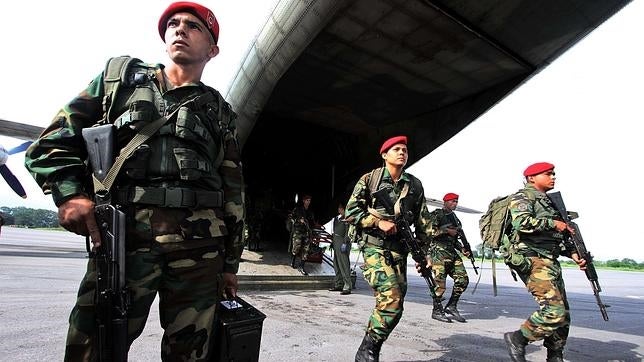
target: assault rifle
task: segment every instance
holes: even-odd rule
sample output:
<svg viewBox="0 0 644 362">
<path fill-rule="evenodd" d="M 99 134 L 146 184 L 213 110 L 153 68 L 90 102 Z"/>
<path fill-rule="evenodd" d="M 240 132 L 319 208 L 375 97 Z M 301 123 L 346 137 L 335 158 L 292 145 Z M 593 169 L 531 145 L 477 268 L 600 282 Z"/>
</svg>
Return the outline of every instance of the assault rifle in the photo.
<svg viewBox="0 0 644 362">
<path fill-rule="evenodd" d="M 598 278 L 595 267 L 593 263 L 593 257 L 586 247 L 578 226 L 573 220 L 578 217 L 578 213 L 567 211 L 560 192 L 547 193 L 549 198 L 553 203 L 563 220 L 565 222 L 573 229 L 574 233 L 569 237 L 573 244 L 579 257 L 586 261 L 585 274 L 590 283 L 602 316 L 605 321 L 609 320 L 606 308 L 610 306 L 604 304 L 600 298 L 601 286 L 599 285 Z"/>
<path fill-rule="evenodd" d="M 101 245 L 94 250 L 90 249 L 89 236 L 86 240 L 86 245 L 90 258 L 94 258 L 96 273 L 96 291 L 95 300 L 99 361 L 127 361 L 128 350 L 127 335 L 127 315 L 129 304 L 129 294 L 125 285 L 125 214 L 116 207 L 111 204 L 109 188 L 101 187 L 113 163 L 114 128 L 112 124 L 88 128 L 82 131 L 94 176 L 99 182 L 95 184 L 95 218 L 101 234 Z"/>
<path fill-rule="evenodd" d="M 403 214 L 396 216 L 393 221 L 396 225 L 397 230 L 401 237 L 401 241 L 404 242 L 407 249 L 410 253 L 414 261 L 420 265 L 420 273 L 427 283 L 432 299 L 437 300 L 435 293 L 436 284 L 433 278 L 432 271 L 427 265 L 426 254 L 422 249 L 418 241 L 414 236 L 411 230 L 409 223 Z M 373 193 L 372 195 L 385 209 L 389 215 L 394 215 L 394 205 L 389 197 L 387 189 L 383 188 Z M 411 213 L 409 210 L 407 213 Z"/>
<path fill-rule="evenodd" d="M 478 268 L 475 264 L 475 259 L 472 251 L 471 246 L 468 241 L 462 228 L 458 226 L 456 226 L 451 223 L 444 225 L 440 226 L 439 229 L 449 229 L 447 228 L 455 229 L 457 232 L 456 238 L 460 241 L 462 250 L 469 254 L 468 259 L 470 260 L 474 270 L 478 276 Z"/>
<path fill-rule="evenodd" d="M 471 262 L 476 275 L 477 274 L 478 276 L 478 268 L 475 264 L 475 259 L 472 251 L 471 246 L 468 241 L 462 228 L 458 226 L 457 231 L 458 232 L 457 236 L 460 241 L 462 245 L 462 249 L 469 254 L 468 257 Z"/>
</svg>

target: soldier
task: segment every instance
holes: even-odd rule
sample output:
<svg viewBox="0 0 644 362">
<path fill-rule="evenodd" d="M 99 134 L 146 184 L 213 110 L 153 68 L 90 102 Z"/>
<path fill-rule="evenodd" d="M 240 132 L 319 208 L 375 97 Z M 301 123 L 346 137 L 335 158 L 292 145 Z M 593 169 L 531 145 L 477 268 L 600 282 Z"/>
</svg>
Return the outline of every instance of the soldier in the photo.
<svg viewBox="0 0 644 362">
<path fill-rule="evenodd" d="M 432 314 L 432 318 L 444 322 L 451 322 L 450 318 L 446 316 L 445 312 L 451 315 L 453 319 L 462 322 L 466 321 L 460 314 L 457 308 L 457 304 L 460 297 L 467 288 L 469 281 L 467 273 L 462 260 L 457 251 L 461 251 L 465 256 L 469 257 L 469 252 L 464 250 L 458 239 L 459 230 L 462 226 L 454 211 L 458 205 L 459 196 L 454 193 L 447 193 L 443 198 L 444 206 L 431 212 L 431 218 L 434 232 L 431 245 L 432 268 L 437 286 L 435 290 L 436 297 Z M 449 300 L 444 310 L 440 301 L 446 290 L 446 279 L 448 275 L 454 280 L 453 289 Z"/>
<path fill-rule="evenodd" d="M 432 231 L 422 184 L 419 179 L 403 170 L 408 160 L 407 136 L 397 136 L 386 140 L 379 150 L 385 166 L 362 176 L 358 181 L 348 202 L 345 214 L 361 232 L 364 245 L 364 263 L 361 267 L 366 281 L 372 287 L 376 300 L 376 305 L 369 319 L 365 335 L 355 357 L 355 361 L 378 361 L 381 347 L 402 317 L 404 300 L 407 289 L 407 279 L 406 275 L 408 250 L 400 238 L 396 225 L 393 221 L 394 215 L 388 215 L 383 206 L 373 200 L 371 196 L 372 190 L 386 189 L 396 209 L 408 216 L 409 223 L 415 226 L 416 237 L 425 243 Z M 426 262 L 431 268 L 431 258 Z"/>
<path fill-rule="evenodd" d="M 339 291 L 341 295 L 346 295 L 351 294 L 352 285 L 351 280 L 350 258 L 351 246 L 351 242 L 348 235 L 348 221 L 344 218 L 345 206 L 341 204 L 338 207 L 338 213 L 333 220 L 333 235 L 332 239 L 333 255 L 333 263 L 335 274 L 333 286 L 329 291 Z"/>
<path fill-rule="evenodd" d="M 98 124 L 114 124 L 117 128 L 117 152 L 134 137 L 144 124 L 166 117 L 165 124 L 133 152 L 122 166 L 112 190 L 112 201 L 120 206 L 126 215 L 126 285 L 129 292 L 128 331 L 128 347 L 142 333 L 152 303 L 158 293 L 161 324 L 164 330 L 161 343 L 161 360 L 203 361 L 211 359 L 215 307 L 223 294 L 230 298 L 236 296 L 238 286 L 237 273 L 243 245 L 241 234 L 244 211 L 241 162 L 234 121 L 236 116 L 217 91 L 201 82 L 202 73 L 207 63 L 218 54 L 219 25 L 212 11 L 201 5 L 190 2 L 176 2 L 169 5 L 159 18 L 158 31 L 169 57 L 168 65 L 142 63 L 137 60 L 130 66 L 113 94 L 109 93 L 107 70 L 99 75 L 75 98 L 58 112 L 53 121 L 26 153 L 26 166 L 45 193 L 50 193 L 57 206 L 60 224 L 69 231 L 91 237 L 94 249 L 100 245 L 101 237 L 94 215 L 93 189 L 88 182 L 87 154 L 80 130 Z M 65 360 L 76 361 L 97 360 L 96 285 L 95 263 L 90 260 L 69 320 Z"/>
<path fill-rule="evenodd" d="M 297 268 L 300 273 L 304 275 L 308 275 L 304 268 L 310 248 L 312 235 L 312 228 L 316 226 L 316 224 L 312 210 L 310 210 L 310 206 L 312 198 L 310 195 L 303 195 L 300 203 L 299 201 L 292 213 L 293 223 L 293 229 L 291 238 L 292 246 L 292 254 L 291 267 Z M 299 263 L 296 261 L 299 257 Z"/>
<path fill-rule="evenodd" d="M 542 162 L 529 165 L 523 173 L 526 184 L 524 188 L 512 196 L 509 207 L 511 215 L 514 237 L 509 249 L 510 256 L 513 261 L 512 267 L 518 274 L 540 307 L 522 324 L 519 330 L 505 333 L 504 337 L 512 361 L 525 361 L 525 347 L 528 343 L 543 340 L 543 344 L 547 349 L 547 361 L 563 361 L 563 350 L 568 336 L 570 324 L 570 315 L 561 268 L 557 259 L 560 254 L 572 258 L 584 271 L 586 263 L 585 259 L 580 259 L 572 244 L 564 239 L 563 232 L 574 232 L 561 218 L 546 193 L 555 187 L 555 165 Z"/>
</svg>

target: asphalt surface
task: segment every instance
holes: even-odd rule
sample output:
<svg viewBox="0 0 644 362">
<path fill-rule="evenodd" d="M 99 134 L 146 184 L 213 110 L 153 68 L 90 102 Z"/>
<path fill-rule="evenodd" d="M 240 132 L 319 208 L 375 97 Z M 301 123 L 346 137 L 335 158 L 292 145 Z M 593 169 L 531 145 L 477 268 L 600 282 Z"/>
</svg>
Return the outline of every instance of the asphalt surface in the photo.
<svg viewBox="0 0 644 362">
<path fill-rule="evenodd" d="M 3 227 L 0 236 L 0 353 L 0 361 L 43 361 L 62 360 L 69 312 L 74 302 L 78 285 L 85 269 L 84 239 L 64 232 L 46 232 Z M 470 268 L 470 286 L 458 304 L 467 323 L 441 323 L 431 319 L 431 305 L 424 280 L 416 275 L 410 263 L 409 270 L 410 284 L 402 320 L 382 348 L 381 361 L 509 361 L 502 337 L 503 332 L 517 329 L 522 322 L 537 306 L 522 284 L 513 281 L 505 268 L 498 267 L 498 297 L 492 296 L 490 263 L 483 265 L 481 281 L 475 293 L 471 293 L 477 277 Z M 371 290 L 359 274 L 356 288 L 350 296 L 324 290 L 241 291 L 240 295 L 267 316 L 264 322 L 260 355 L 260 361 L 352 361 L 362 338 L 367 320 L 375 303 Z M 567 361 L 643 361 L 644 355 L 644 274 L 599 270 L 602 300 L 611 306 L 608 310 L 610 321 L 603 322 L 583 271 L 565 268 L 564 274 L 572 315 L 572 323 L 569 340 L 564 356 Z M 162 331 L 159 325 L 157 304 L 155 303 L 144 332 L 132 346 L 129 361 L 158 361 Z M 540 343 L 527 346 L 527 358 L 531 361 L 545 361 L 545 350 Z"/>
</svg>

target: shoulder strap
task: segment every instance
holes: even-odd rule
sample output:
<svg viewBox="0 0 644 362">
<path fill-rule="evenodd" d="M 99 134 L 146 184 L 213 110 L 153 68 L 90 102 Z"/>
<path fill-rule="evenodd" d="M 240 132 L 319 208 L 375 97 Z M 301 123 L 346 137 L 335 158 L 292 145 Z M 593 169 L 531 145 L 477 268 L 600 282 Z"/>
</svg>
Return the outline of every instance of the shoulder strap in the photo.
<svg viewBox="0 0 644 362">
<path fill-rule="evenodd" d="M 163 116 L 143 127 L 121 151 L 111 168 L 109 169 L 105 178 L 102 182 L 96 178 L 94 174 L 92 175 L 95 193 L 102 191 L 109 191 L 118 174 L 121 167 L 127 158 L 131 155 L 133 151 L 150 137 L 174 115 L 181 107 L 177 107 L 173 112 L 166 116 Z"/>
<path fill-rule="evenodd" d="M 377 191 L 377 188 L 382 178 L 384 171 L 384 167 L 380 167 L 375 169 L 370 172 L 368 179 L 368 187 L 370 194 L 372 194 Z"/>
<path fill-rule="evenodd" d="M 123 82 L 127 80 L 127 71 L 132 64 L 140 60 L 129 56 L 117 56 L 109 59 L 104 70 L 104 86 L 103 109 L 103 120 L 110 119 L 111 106 L 114 96 Z"/>
</svg>

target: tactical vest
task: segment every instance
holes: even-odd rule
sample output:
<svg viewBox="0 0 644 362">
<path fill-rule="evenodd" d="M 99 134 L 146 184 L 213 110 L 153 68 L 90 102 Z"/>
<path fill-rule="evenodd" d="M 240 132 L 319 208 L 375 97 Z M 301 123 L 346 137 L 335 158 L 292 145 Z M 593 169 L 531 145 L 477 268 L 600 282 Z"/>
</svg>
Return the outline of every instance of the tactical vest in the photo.
<svg viewBox="0 0 644 362">
<path fill-rule="evenodd" d="M 460 227 L 462 226 L 459 220 L 455 216 L 454 211 L 448 214 L 442 209 L 438 209 L 432 212 L 435 213 L 436 221 L 436 225 L 440 228 L 449 225 L 453 227 Z M 457 236 L 451 236 L 446 233 L 434 237 L 434 242 L 439 243 L 447 247 L 457 248 Z"/>
<path fill-rule="evenodd" d="M 225 140 L 229 137 L 233 137 L 235 116 L 230 106 L 217 91 L 200 83 L 196 86 L 177 88 L 162 94 L 159 83 L 162 66 L 144 63 L 137 59 L 129 57 L 117 57 L 108 61 L 104 75 L 105 94 L 103 104 L 104 117 L 101 123 L 113 123 L 117 128 L 117 145 L 120 150 L 146 125 L 163 116 L 171 115 L 164 125 L 144 143 L 135 149 L 124 163 L 120 171 L 115 195 L 118 202 L 138 203 L 164 207 L 211 208 L 223 206 L 222 180 L 218 170 L 223 160 Z"/>
</svg>

